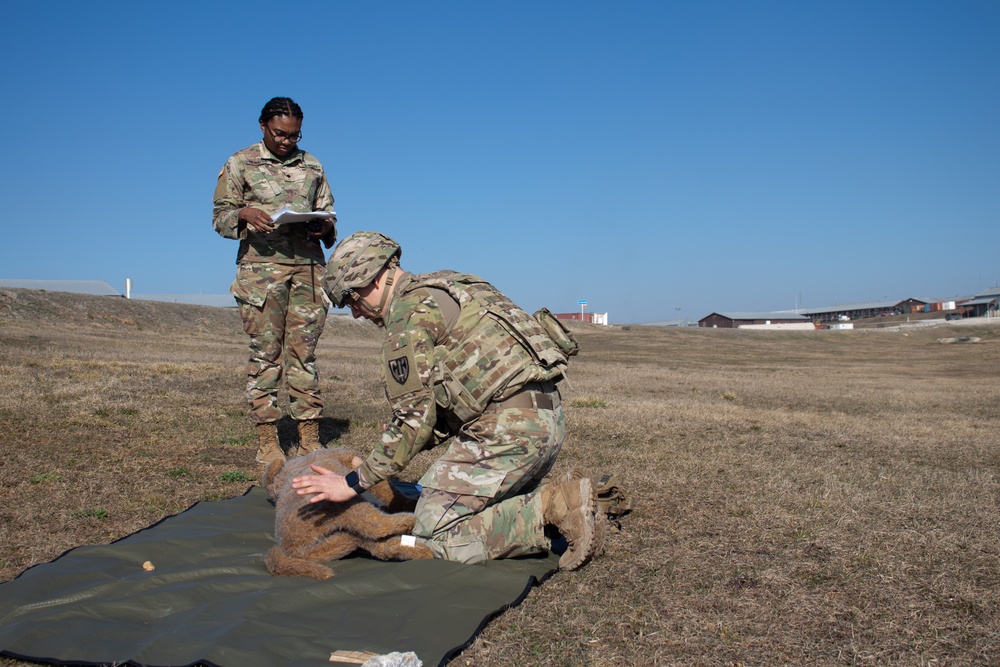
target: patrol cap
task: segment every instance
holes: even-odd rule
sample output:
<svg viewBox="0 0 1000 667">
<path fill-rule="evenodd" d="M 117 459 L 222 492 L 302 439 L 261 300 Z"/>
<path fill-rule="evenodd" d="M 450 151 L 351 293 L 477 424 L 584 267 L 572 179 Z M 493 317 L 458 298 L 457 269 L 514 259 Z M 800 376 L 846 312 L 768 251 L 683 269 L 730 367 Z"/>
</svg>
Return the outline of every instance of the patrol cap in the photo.
<svg viewBox="0 0 1000 667">
<path fill-rule="evenodd" d="M 327 263 L 324 290 L 337 308 L 344 307 L 350 290 L 362 288 L 370 284 L 382 269 L 395 257 L 401 256 L 401 247 L 392 239 L 380 233 L 363 231 L 354 233 L 339 243 Z"/>
</svg>

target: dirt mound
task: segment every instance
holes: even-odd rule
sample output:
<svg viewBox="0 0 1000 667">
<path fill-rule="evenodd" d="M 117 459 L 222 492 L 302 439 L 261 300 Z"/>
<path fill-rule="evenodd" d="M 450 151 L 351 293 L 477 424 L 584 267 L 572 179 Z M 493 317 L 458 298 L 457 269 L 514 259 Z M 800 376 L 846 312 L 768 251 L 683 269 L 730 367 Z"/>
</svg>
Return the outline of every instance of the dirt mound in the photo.
<svg viewBox="0 0 1000 667">
<path fill-rule="evenodd" d="M 117 296 L 100 296 L 41 290 L 11 288 L 0 290 L 0 322 L 7 320 L 59 324 L 70 327 L 126 328 L 150 330 L 196 331 L 202 333 L 227 333 L 242 329 L 237 309 L 127 299 Z"/>
<path fill-rule="evenodd" d="M 225 335 L 236 333 L 244 335 L 240 316 L 236 307 L 229 308 L 129 299 L 118 296 L 102 296 L 18 288 L 0 289 L 0 326 L 5 322 L 26 324 L 30 322 L 42 324 L 54 323 L 71 328 L 131 329 L 170 332 L 191 332 Z M 332 315 L 328 320 L 328 328 L 335 328 L 346 333 L 356 332 L 363 335 L 374 334 L 376 327 L 339 315 Z"/>
</svg>

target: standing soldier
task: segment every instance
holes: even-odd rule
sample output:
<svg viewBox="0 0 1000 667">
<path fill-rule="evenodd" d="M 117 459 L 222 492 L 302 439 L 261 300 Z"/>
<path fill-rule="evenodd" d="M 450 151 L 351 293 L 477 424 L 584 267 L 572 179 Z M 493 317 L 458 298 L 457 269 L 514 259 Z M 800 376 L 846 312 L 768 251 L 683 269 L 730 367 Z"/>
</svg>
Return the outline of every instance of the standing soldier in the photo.
<svg viewBox="0 0 1000 667">
<path fill-rule="evenodd" d="M 263 140 L 231 156 L 220 173 L 214 196 L 213 227 L 223 237 L 239 240 L 237 275 L 231 289 L 239 307 L 245 330 L 250 337 L 247 392 L 250 421 L 256 425 L 259 443 L 256 460 L 263 465 L 284 457 L 275 423 L 282 417 L 277 397 L 283 378 L 287 387 L 290 416 L 297 421 L 300 454 L 320 448 L 318 424 L 323 406 L 315 360 L 315 348 L 325 323 L 329 301 L 322 289 L 325 259 L 320 240 L 329 248 L 336 240 L 336 217 L 275 226 L 271 216 L 284 207 L 297 212 L 333 211 L 333 199 L 322 165 L 315 157 L 298 148 L 303 117 L 302 109 L 289 98 L 275 97 L 264 106 L 259 119 Z"/>
<path fill-rule="evenodd" d="M 367 460 L 345 477 L 313 465 L 314 474 L 295 479 L 293 486 L 301 495 L 314 494 L 310 501 L 345 502 L 379 481 L 397 475 L 426 444 L 444 440 L 445 451 L 422 477 L 414 534 L 440 558 L 468 563 L 547 552 L 552 546 L 546 527 L 555 527 L 566 539 L 569 548 L 560 556 L 560 568 L 571 570 L 581 567 L 602 549 L 607 520 L 598 512 L 591 479 L 569 479 L 538 486 L 555 461 L 566 435 L 558 385 L 576 345 L 557 321 L 529 316 L 490 284 L 473 275 L 444 271 L 416 276 L 399 267 L 400 246 L 377 232 L 358 232 L 338 245 L 327 267 L 326 292 L 337 307 L 349 306 L 355 317 L 365 317 L 386 329 L 381 365 L 386 394 L 394 414 Z"/>
</svg>

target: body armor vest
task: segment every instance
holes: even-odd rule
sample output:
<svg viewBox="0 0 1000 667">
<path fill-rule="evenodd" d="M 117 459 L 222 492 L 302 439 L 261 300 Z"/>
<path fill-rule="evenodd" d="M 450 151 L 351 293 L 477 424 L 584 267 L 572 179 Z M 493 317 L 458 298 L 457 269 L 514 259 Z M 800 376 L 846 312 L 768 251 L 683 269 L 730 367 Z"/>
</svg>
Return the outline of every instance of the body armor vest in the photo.
<svg viewBox="0 0 1000 667">
<path fill-rule="evenodd" d="M 438 376 L 434 378 L 436 400 L 441 407 L 451 412 L 461 421 L 467 422 L 481 415 L 491 400 L 508 396 L 525 383 L 562 378 L 568 363 L 567 357 L 538 322 L 490 284 L 475 275 L 444 271 L 414 276 L 406 291 L 430 287 L 447 291 L 460 305 L 460 312 L 457 322 L 449 332 L 448 339 L 435 347 L 435 364 Z M 516 387 L 508 386 L 515 377 L 519 380 Z"/>
</svg>

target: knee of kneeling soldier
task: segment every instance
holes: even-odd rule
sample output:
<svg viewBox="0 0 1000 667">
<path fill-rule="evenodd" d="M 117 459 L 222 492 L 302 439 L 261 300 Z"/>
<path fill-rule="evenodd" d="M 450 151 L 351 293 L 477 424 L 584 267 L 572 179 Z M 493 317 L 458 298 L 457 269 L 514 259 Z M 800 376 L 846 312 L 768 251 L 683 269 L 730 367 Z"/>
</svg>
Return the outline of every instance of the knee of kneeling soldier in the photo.
<svg viewBox="0 0 1000 667">
<path fill-rule="evenodd" d="M 481 535 L 457 532 L 453 524 L 450 528 L 440 529 L 444 523 L 441 508 L 417 507 L 416 524 L 413 529 L 413 534 L 426 546 L 431 550 L 435 558 L 469 564 L 481 563 L 488 559 L 485 538 Z"/>
<path fill-rule="evenodd" d="M 485 562 L 488 558 L 485 540 L 482 536 L 463 536 L 459 538 L 454 538 L 445 534 L 429 538 L 420 538 L 422 543 L 430 549 L 436 558 L 467 564 L 477 564 Z"/>
</svg>

